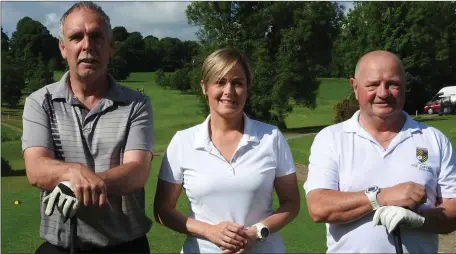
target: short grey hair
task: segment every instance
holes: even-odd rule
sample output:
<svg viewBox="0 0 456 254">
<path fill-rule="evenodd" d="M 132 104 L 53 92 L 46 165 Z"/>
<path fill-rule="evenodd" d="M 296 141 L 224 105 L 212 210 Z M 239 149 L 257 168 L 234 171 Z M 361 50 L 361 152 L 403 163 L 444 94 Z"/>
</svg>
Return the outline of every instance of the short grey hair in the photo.
<svg viewBox="0 0 456 254">
<path fill-rule="evenodd" d="M 60 40 L 63 41 L 64 39 L 64 24 L 66 19 L 68 15 L 77 10 L 84 8 L 88 9 L 93 11 L 102 17 L 108 29 L 108 34 L 109 38 L 112 38 L 112 31 L 110 22 L 110 18 L 108 16 L 102 9 L 100 6 L 92 2 L 88 1 L 82 1 L 77 3 L 76 3 L 66 11 L 63 15 L 60 20 L 59 31 Z"/>
</svg>

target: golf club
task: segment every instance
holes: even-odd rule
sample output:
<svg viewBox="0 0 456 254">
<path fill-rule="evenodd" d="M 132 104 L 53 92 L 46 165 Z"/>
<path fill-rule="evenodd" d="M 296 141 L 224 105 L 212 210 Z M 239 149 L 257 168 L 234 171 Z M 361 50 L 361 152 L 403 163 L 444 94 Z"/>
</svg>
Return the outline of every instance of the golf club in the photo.
<svg viewBox="0 0 456 254">
<path fill-rule="evenodd" d="M 70 219 L 70 254 L 76 254 L 77 252 L 77 218 L 78 217 L 74 216 Z"/>
<path fill-rule="evenodd" d="M 403 254 L 402 242 L 400 229 L 399 226 L 395 228 L 392 233 L 393 235 L 394 242 L 396 253 L 397 254 Z"/>
</svg>

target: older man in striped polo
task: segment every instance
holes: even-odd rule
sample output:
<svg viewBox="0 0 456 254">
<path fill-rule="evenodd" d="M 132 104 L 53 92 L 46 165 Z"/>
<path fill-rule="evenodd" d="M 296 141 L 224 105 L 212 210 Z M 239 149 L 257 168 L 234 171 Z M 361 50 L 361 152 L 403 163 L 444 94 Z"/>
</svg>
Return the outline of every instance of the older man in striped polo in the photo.
<svg viewBox="0 0 456 254">
<path fill-rule="evenodd" d="M 152 110 L 148 97 L 141 93 L 119 85 L 108 73 L 108 62 L 114 51 L 114 43 L 109 18 L 99 6 L 90 2 L 81 2 L 73 5 L 61 18 L 59 47 L 63 58 L 67 61 L 69 69 L 58 82 L 46 86 L 28 96 L 24 105 L 22 148 L 29 182 L 41 190 L 41 220 L 40 233 L 45 242 L 37 249 L 37 253 L 68 253 L 70 238 L 70 223 L 56 211 L 46 209 L 50 202 L 58 202 L 54 195 L 50 200 L 48 196 L 55 190 L 69 188 L 74 194 L 76 205 L 66 209 L 76 209 L 77 223 L 78 235 L 77 246 L 80 251 L 95 253 L 150 253 L 146 232 L 150 230 L 152 222 L 145 214 L 145 201 L 144 186 L 148 177 L 153 148 L 153 139 Z M 57 199 L 61 199 L 66 195 L 62 194 Z M 50 205 L 63 206 L 61 203 Z"/>
</svg>

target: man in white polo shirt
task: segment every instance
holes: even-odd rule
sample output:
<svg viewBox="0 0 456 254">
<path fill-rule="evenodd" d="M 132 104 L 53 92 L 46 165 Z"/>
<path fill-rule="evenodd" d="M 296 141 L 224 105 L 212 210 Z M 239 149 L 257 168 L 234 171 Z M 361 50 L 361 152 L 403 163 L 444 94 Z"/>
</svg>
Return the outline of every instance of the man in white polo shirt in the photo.
<svg viewBox="0 0 456 254">
<path fill-rule="evenodd" d="M 327 223 L 327 253 L 395 253 L 392 231 L 396 227 L 401 226 L 403 252 L 437 253 L 438 249 L 438 234 L 453 232 L 456 228 L 456 156 L 447 137 L 436 129 L 415 121 L 402 110 L 405 98 L 406 82 L 405 72 L 402 63 L 396 55 L 385 51 L 373 51 L 363 56 L 356 66 L 355 77 L 350 80 L 360 107 L 350 120 L 324 128 L 316 137 L 311 148 L 308 179 L 304 185 L 310 215 L 314 221 Z"/>
</svg>

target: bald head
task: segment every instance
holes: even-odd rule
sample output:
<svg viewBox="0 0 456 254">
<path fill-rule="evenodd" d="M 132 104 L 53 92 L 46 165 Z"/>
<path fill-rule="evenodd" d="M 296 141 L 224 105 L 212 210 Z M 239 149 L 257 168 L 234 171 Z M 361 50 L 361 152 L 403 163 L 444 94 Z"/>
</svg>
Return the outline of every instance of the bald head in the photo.
<svg viewBox="0 0 456 254">
<path fill-rule="evenodd" d="M 401 116 L 405 99 L 406 77 L 403 65 L 400 59 L 393 53 L 386 51 L 372 51 L 361 57 L 357 64 L 355 72 L 355 78 L 349 79 L 353 87 L 356 98 L 359 102 L 360 112 L 366 119 L 388 119 L 391 117 L 395 118 Z"/>
<path fill-rule="evenodd" d="M 362 71 L 372 65 L 379 65 L 384 63 L 387 64 L 393 62 L 392 64 L 396 66 L 398 73 L 401 77 L 401 78 L 405 83 L 406 76 L 404 67 L 401 61 L 398 56 L 388 51 L 378 50 L 376 51 L 372 51 L 362 56 L 359 60 L 356 66 L 355 71 L 355 79 L 357 79 Z"/>
</svg>

